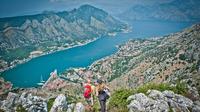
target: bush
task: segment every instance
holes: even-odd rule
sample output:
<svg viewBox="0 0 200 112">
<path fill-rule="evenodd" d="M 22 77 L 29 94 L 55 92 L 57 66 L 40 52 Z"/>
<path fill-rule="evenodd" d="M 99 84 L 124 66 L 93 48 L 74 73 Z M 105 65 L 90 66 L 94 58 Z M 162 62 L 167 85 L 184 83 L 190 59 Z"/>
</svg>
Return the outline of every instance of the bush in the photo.
<svg viewBox="0 0 200 112">
<path fill-rule="evenodd" d="M 174 91 L 174 93 L 183 95 L 184 97 L 186 95 L 188 90 L 187 91 L 187 87 L 186 83 L 178 81 L 177 81 L 176 85 L 173 89 L 172 91 Z"/>
<path fill-rule="evenodd" d="M 186 60 L 188 58 L 184 55 L 186 54 L 179 54 L 179 59 L 182 60 Z"/>
<path fill-rule="evenodd" d="M 150 83 L 146 84 L 137 88 L 135 91 L 135 93 L 142 93 L 146 94 L 148 90 L 151 90 L 149 89 L 153 90 L 152 89 L 162 91 L 167 90 L 173 90 L 173 89 L 169 84 L 165 83 L 157 84 L 153 83 Z"/>
<path fill-rule="evenodd" d="M 128 111 L 127 106 L 128 105 L 127 98 L 131 95 L 133 94 L 133 90 L 127 89 L 122 89 L 120 90 L 119 90 L 113 93 L 110 99 L 109 106 L 110 110 L 115 110 L 115 112 L 123 112 Z"/>
<path fill-rule="evenodd" d="M 47 103 L 47 107 L 48 111 L 49 112 L 51 108 L 52 107 L 55 100 L 55 98 L 50 98 Z"/>
</svg>

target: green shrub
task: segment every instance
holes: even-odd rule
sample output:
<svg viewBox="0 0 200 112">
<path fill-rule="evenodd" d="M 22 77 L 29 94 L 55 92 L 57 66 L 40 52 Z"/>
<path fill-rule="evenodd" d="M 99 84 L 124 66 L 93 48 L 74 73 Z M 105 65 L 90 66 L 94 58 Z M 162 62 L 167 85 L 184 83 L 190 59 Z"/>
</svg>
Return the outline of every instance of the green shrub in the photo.
<svg viewBox="0 0 200 112">
<path fill-rule="evenodd" d="M 27 112 L 23 106 L 22 105 L 18 105 L 16 111 L 19 112 Z"/>
<path fill-rule="evenodd" d="M 119 90 L 113 93 L 110 99 L 109 106 L 110 110 L 115 110 L 117 112 L 122 112 L 124 109 L 124 112 L 129 110 L 127 108 L 128 102 L 126 101 L 129 96 L 133 94 L 133 90 L 127 89 L 122 89 L 120 90 Z"/>
<path fill-rule="evenodd" d="M 179 54 L 179 59 L 182 60 L 186 60 L 188 58 L 184 55 L 186 54 Z"/>
<path fill-rule="evenodd" d="M 186 95 L 188 90 L 187 91 L 187 87 L 186 83 L 178 81 L 177 81 L 176 85 L 173 89 L 172 91 L 174 91 L 174 93 L 183 95 L 184 97 Z"/>
<path fill-rule="evenodd" d="M 148 90 L 151 90 L 149 89 L 153 90 L 157 90 L 163 92 L 161 91 L 169 90 L 174 91 L 175 89 L 176 88 L 169 85 L 171 84 L 166 83 L 162 83 L 158 84 L 154 83 L 148 83 L 146 84 L 145 84 L 141 86 L 136 89 L 135 88 L 135 93 L 142 93 L 146 94 Z"/>
<path fill-rule="evenodd" d="M 47 107 L 48 111 L 49 112 L 51 108 L 52 107 L 55 100 L 55 98 L 50 98 L 47 103 Z"/>
</svg>

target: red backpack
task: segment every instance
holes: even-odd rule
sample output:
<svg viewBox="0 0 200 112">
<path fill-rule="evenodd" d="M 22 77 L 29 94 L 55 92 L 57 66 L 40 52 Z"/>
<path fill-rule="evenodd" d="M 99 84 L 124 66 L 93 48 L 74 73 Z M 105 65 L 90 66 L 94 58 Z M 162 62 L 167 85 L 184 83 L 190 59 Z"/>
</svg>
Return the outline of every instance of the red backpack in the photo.
<svg viewBox="0 0 200 112">
<path fill-rule="evenodd" d="M 87 84 L 88 85 L 84 86 L 85 90 L 84 89 L 84 94 L 83 94 L 85 98 L 90 98 L 91 96 L 92 90 L 91 85 Z"/>
</svg>

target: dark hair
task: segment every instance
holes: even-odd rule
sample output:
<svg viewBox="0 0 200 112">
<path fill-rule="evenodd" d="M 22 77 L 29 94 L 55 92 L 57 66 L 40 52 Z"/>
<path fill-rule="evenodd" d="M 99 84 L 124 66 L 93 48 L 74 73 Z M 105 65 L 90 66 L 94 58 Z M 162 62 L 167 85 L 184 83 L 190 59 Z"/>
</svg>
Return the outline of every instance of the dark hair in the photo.
<svg viewBox="0 0 200 112">
<path fill-rule="evenodd" d="M 97 82 L 97 83 L 102 84 L 103 82 L 103 81 L 98 79 Z"/>
</svg>

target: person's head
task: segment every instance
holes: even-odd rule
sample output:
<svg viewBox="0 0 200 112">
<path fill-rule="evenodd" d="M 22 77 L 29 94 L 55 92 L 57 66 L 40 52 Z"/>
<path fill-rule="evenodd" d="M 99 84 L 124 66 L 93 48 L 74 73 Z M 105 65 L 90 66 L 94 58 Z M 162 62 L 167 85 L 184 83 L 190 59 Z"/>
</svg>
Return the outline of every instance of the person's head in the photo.
<svg viewBox="0 0 200 112">
<path fill-rule="evenodd" d="M 97 80 L 94 81 L 94 82 L 95 87 L 96 86 L 98 85 Z"/>
<path fill-rule="evenodd" d="M 104 89 L 105 87 L 105 85 L 103 81 L 101 80 L 97 80 L 97 87 L 99 91 Z"/>
<path fill-rule="evenodd" d="M 90 85 L 91 81 L 90 79 L 89 79 L 87 79 L 87 83 L 89 83 Z"/>
<path fill-rule="evenodd" d="M 97 82 L 97 84 L 101 84 L 100 85 L 104 82 L 103 81 L 98 79 Z"/>
</svg>

